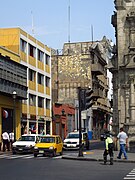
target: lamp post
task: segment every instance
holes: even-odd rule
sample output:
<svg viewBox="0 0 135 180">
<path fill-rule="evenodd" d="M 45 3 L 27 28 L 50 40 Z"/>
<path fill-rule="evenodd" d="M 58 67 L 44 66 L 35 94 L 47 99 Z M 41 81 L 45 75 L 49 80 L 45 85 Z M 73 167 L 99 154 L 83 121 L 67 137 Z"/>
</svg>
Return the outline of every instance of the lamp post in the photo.
<svg viewBox="0 0 135 180">
<path fill-rule="evenodd" d="M 13 122 L 14 136 L 14 141 L 16 141 L 16 117 L 15 119 L 16 113 L 16 106 L 15 108 L 17 94 L 16 91 L 13 91 L 13 109 L 14 107 L 13 114 Z"/>
</svg>

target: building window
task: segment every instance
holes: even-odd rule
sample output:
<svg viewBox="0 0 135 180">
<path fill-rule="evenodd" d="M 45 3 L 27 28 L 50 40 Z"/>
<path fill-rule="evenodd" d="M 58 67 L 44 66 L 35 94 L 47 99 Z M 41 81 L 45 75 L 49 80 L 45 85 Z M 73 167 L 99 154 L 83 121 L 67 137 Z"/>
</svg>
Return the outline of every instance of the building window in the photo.
<svg viewBox="0 0 135 180">
<path fill-rule="evenodd" d="M 30 44 L 29 45 L 29 55 L 35 58 L 36 57 L 36 53 L 34 52 L 36 52 L 36 48 Z"/>
<path fill-rule="evenodd" d="M 38 97 L 38 107 L 44 108 L 44 98 L 40 97 Z"/>
<path fill-rule="evenodd" d="M 22 52 L 26 53 L 26 45 L 27 45 L 26 41 L 25 41 L 22 39 L 20 39 L 20 48 Z"/>
<path fill-rule="evenodd" d="M 46 65 L 50 65 L 50 56 L 46 54 Z"/>
<path fill-rule="evenodd" d="M 46 109 L 50 109 L 50 99 L 46 99 Z"/>
<path fill-rule="evenodd" d="M 35 78 L 36 72 L 30 69 L 29 70 L 29 80 L 35 82 Z"/>
<path fill-rule="evenodd" d="M 29 105 L 32 106 L 36 106 L 36 96 L 31 94 L 29 94 Z"/>
<path fill-rule="evenodd" d="M 42 74 L 38 73 L 38 84 L 44 85 L 44 76 Z"/>
<path fill-rule="evenodd" d="M 46 87 L 50 87 L 50 78 L 48 77 L 46 77 Z"/>
<path fill-rule="evenodd" d="M 42 62 L 43 62 L 44 53 L 38 49 L 37 53 L 38 57 L 38 60 Z"/>
</svg>

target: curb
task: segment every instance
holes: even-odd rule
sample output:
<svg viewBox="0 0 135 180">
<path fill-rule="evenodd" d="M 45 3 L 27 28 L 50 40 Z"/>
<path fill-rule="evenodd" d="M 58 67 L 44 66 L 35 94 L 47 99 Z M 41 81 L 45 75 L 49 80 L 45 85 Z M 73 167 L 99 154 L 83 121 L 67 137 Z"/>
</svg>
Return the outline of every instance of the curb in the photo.
<svg viewBox="0 0 135 180">
<path fill-rule="evenodd" d="M 82 157 L 76 157 L 66 156 L 62 156 L 62 159 L 72 160 L 76 160 L 89 161 L 98 161 L 103 162 L 103 159 L 90 158 Z M 113 161 L 115 162 L 126 163 L 135 163 L 135 160 L 118 160 L 114 159 Z M 108 160 L 108 162 L 109 162 L 109 161 Z"/>
</svg>

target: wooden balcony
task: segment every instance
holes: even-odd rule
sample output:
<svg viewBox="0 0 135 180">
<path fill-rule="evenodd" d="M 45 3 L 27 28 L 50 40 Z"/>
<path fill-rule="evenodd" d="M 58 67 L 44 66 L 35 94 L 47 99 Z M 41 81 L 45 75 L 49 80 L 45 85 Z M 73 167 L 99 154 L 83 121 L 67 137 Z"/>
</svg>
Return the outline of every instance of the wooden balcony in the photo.
<svg viewBox="0 0 135 180">
<path fill-rule="evenodd" d="M 103 96 L 103 91 L 100 89 L 93 89 L 93 91 L 94 91 L 92 96 L 96 98 L 102 98 Z"/>
<path fill-rule="evenodd" d="M 92 73 L 95 73 L 97 75 L 103 75 L 104 73 L 104 67 L 99 63 L 95 64 L 91 64 L 91 69 Z"/>
</svg>

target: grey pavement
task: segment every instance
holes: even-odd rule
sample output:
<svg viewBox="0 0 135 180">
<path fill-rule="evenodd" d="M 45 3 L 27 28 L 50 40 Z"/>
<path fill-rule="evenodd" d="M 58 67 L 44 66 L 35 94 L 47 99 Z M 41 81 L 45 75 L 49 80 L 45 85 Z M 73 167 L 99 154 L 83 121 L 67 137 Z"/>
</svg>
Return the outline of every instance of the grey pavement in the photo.
<svg viewBox="0 0 135 180">
<path fill-rule="evenodd" d="M 95 150 L 83 151 L 83 156 L 79 157 L 77 152 L 71 152 L 62 156 L 62 159 L 78 160 L 89 161 L 103 161 L 103 154 L 104 150 L 100 150 L 94 149 Z M 135 163 L 135 153 L 127 153 L 128 158 L 127 160 L 125 159 L 124 158 L 123 154 L 121 159 L 117 159 L 117 158 L 119 151 L 114 151 L 114 162 L 118 162 L 131 163 Z M 109 158 L 110 158 L 108 154 L 108 160 L 109 162 Z"/>
</svg>

